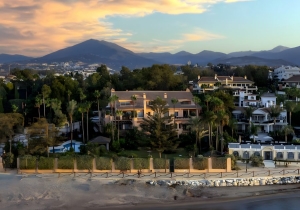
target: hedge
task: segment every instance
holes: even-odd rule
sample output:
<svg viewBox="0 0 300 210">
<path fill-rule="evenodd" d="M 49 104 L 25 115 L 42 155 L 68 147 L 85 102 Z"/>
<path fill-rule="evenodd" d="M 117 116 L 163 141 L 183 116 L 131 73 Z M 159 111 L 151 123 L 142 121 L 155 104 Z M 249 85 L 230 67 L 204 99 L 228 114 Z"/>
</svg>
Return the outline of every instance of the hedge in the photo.
<svg viewBox="0 0 300 210">
<path fill-rule="evenodd" d="M 133 168 L 136 169 L 149 169 L 150 163 L 149 164 L 149 159 L 147 158 L 134 158 L 133 161 Z"/>
<path fill-rule="evenodd" d="M 74 158 L 71 156 L 60 156 L 62 157 L 58 158 L 58 167 L 56 168 L 61 169 L 74 169 Z"/>
<path fill-rule="evenodd" d="M 115 164 L 115 169 L 118 170 L 130 170 L 131 168 L 131 160 L 130 158 L 120 157 L 116 159 Z"/>
<path fill-rule="evenodd" d="M 43 169 L 45 170 L 50 169 L 54 169 L 54 158 L 48 157 L 50 158 L 44 157 L 40 157 L 39 161 L 38 162 L 38 169 L 43 170 Z"/>
<path fill-rule="evenodd" d="M 189 158 L 174 158 L 174 168 L 177 169 L 188 169 L 190 168 L 189 163 Z"/>
<path fill-rule="evenodd" d="M 82 156 L 78 156 L 76 159 L 77 163 L 77 169 L 80 170 L 92 170 L 93 168 L 93 157 L 92 157 L 88 155 L 80 155 Z"/>
<path fill-rule="evenodd" d="M 28 155 L 20 157 L 20 169 L 35 169 L 36 167 L 36 157 Z"/>
<path fill-rule="evenodd" d="M 112 159 L 104 157 L 96 157 L 96 169 L 99 170 L 112 170 Z"/>
<path fill-rule="evenodd" d="M 212 158 L 212 168 L 215 169 L 226 169 L 227 167 L 227 157 L 222 157 L 220 158 Z"/>
<path fill-rule="evenodd" d="M 193 161 L 193 167 L 194 169 L 203 170 L 208 169 L 208 158 L 202 157 L 204 158 L 194 158 Z"/>
<path fill-rule="evenodd" d="M 169 159 L 159 158 L 154 158 L 153 161 L 153 168 L 156 169 L 169 169 L 170 167 L 170 163 Z"/>
</svg>

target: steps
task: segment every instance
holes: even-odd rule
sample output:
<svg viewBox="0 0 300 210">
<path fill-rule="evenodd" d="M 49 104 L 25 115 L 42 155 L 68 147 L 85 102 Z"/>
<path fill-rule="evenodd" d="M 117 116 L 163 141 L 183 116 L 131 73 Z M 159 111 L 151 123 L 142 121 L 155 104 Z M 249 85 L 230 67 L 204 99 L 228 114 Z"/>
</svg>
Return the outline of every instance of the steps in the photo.
<svg viewBox="0 0 300 210">
<path fill-rule="evenodd" d="M 265 168 L 275 168 L 275 165 L 273 160 L 264 160 L 263 162 L 265 166 Z"/>
</svg>

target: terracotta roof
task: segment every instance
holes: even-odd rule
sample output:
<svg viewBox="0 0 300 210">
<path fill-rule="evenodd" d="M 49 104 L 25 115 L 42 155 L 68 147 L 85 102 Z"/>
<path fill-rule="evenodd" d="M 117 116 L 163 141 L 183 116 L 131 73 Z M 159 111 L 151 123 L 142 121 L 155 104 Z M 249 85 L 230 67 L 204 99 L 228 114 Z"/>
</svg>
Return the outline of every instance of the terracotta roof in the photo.
<svg viewBox="0 0 300 210">
<path fill-rule="evenodd" d="M 231 82 L 229 81 L 233 82 L 237 82 L 250 83 L 254 83 L 254 82 L 244 78 L 245 77 L 236 77 L 232 76 L 234 77 L 226 76 L 218 76 L 216 77 L 218 79 L 215 79 L 215 77 L 204 77 L 200 77 L 199 82 L 219 82 L 217 81 L 221 82 L 223 81 L 225 82 L 227 78 L 228 82 Z"/>
<path fill-rule="evenodd" d="M 284 82 L 300 82 L 300 75 L 294 75 L 288 79 L 283 81 Z"/>
</svg>

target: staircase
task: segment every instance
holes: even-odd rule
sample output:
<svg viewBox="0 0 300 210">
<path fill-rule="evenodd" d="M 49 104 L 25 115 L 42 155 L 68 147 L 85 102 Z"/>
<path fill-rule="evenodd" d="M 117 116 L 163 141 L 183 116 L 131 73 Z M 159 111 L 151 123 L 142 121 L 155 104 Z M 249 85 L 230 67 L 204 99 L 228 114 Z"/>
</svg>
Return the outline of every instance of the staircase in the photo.
<svg viewBox="0 0 300 210">
<path fill-rule="evenodd" d="M 265 168 L 275 168 L 275 165 L 273 160 L 265 160 L 263 161 Z"/>
</svg>

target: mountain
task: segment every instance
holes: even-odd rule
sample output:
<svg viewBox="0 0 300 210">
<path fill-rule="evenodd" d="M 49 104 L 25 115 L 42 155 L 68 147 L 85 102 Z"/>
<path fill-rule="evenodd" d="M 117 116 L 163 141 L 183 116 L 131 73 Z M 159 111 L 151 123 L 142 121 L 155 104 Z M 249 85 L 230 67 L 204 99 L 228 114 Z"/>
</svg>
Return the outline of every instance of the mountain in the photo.
<svg viewBox="0 0 300 210">
<path fill-rule="evenodd" d="M 263 51 L 256 53 L 255 52 L 252 56 L 269 59 L 282 59 L 295 64 L 298 65 L 300 65 L 300 45 L 299 47 L 291 48 L 289 48 L 285 50 L 278 52 Z"/>
<path fill-rule="evenodd" d="M 187 64 L 188 60 L 192 62 L 192 64 L 196 64 L 197 63 L 201 65 L 205 65 L 211 61 L 218 58 L 226 56 L 227 55 L 223 53 L 210 51 L 205 50 L 201 52 L 196 54 L 192 54 L 188 52 L 184 51 L 180 51 L 180 52 L 174 54 L 168 53 L 139 53 L 138 55 L 142 56 L 146 58 L 156 60 L 162 63 L 173 64 Z"/>
<path fill-rule="evenodd" d="M 22 56 L 24 55 L 19 55 L 15 54 L 17 55 L 4 54 L 0 54 L 0 63 L 9 63 L 13 62 L 24 61 L 28 60 L 33 59 L 32 57 Z"/>
<path fill-rule="evenodd" d="M 245 56 L 243 57 L 236 57 L 221 59 L 217 59 L 212 62 L 212 63 L 216 64 L 220 63 L 234 65 L 242 66 L 246 65 L 250 65 L 273 66 L 290 65 L 294 65 L 293 63 L 280 59 L 268 59 L 251 56 Z"/>
<path fill-rule="evenodd" d="M 138 55 L 129 50 L 128 50 L 113 43 L 91 39 L 70 47 L 65 48 L 44 56 L 33 60 L 38 63 L 47 62 L 53 62 L 74 61 L 72 62 L 80 61 L 88 64 L 97 63 L 103 63 L 113 69 L 121 69 L 121 66 L 125 66 L 131 68 L 131 69 L 143 67 L 150 66 L 155 63 L 160 63 L 154 60 L 145 58 Z"/>
<path fill-rule="evenodd" d="M 274 53 L 281 52 L 290 48 L 283 46 L 280 45 L 268 51 Z"/>
</svg>

